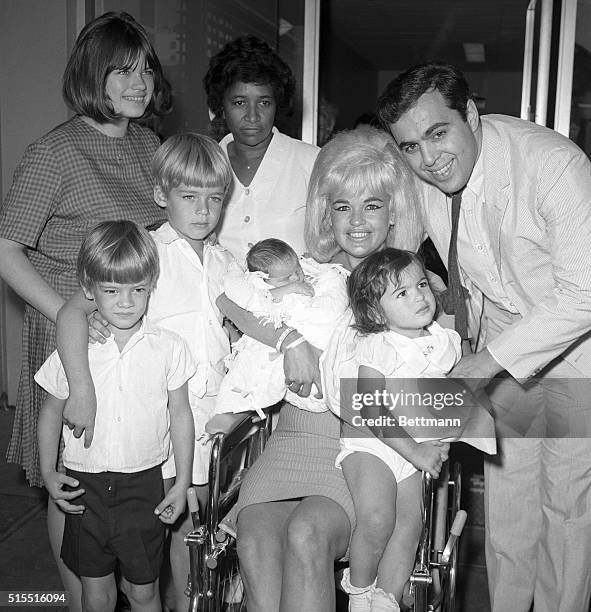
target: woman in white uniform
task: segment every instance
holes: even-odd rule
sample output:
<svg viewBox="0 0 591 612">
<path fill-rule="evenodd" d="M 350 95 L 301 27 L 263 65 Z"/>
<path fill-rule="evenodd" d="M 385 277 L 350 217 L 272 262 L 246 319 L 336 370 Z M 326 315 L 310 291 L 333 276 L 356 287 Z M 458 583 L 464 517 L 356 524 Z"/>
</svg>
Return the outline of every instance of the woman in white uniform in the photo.
<svg viewBox="0 0 591 612">
<path fill-rule="evenodd" d="M 218 233 L 218 239 L 242 264 L 249 248 L 258 241 L 267 238 L 277 238 L 286 241 L 300 255 L 305 251 L 304 224 L 307 188 L 313 165 L 319 148 L 282 134 L 274 125 L 290 114 L 295 90 L 295 81 L 289 66 L 263 41 L 247 34 L 230 42 L 212 58 L 204 82 L 209 109 L 213 114 L 213 129 L 226 135 L 220 143 L 230 162 L 234 176 L 233 186 Z"/>
</svg>

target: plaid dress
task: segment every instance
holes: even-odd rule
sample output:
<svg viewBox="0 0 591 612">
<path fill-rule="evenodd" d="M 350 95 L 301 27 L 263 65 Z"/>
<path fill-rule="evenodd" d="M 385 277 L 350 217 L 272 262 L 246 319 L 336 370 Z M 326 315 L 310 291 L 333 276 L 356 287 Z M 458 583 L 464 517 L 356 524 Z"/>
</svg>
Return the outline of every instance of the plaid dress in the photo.
<svg viewBox="0 0 591 612">
<path fill-rule="evenodd" d="M 144 226 L 161 219 L 163 215 L 153 200 L 150 166 L 152 157 L 159 144 L 158 138 L 146 128 L 130 123 L 126 135 L 121 138 L 109 137 L 87 124 L 79 117 L 74 117 L 29 146 L 14 174 L 12 187 L 0 208 L 0 237 L 26 245 L 29 260 L 42 277 L 66 300 L 78 289 L 75 268 L 79 248 L 87 232 L 99 222 L 106 220 L 128 219 Z M 45 394 L 32 377 L 55 348 L 55 325 L 28 304 L 25 311 L 22 339 L 22 362 L 14 426 L 7 454 L 7 461 L 21 464 L 31 485 L 41 486 L 37 438 L 37 417 Z"/>
</svg>

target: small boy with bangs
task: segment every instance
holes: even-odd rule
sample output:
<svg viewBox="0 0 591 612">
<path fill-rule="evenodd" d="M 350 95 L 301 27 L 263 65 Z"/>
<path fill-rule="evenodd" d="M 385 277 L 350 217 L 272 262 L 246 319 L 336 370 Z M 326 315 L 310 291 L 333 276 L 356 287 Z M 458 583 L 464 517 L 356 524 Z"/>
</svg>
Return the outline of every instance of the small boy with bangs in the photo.
<svg viewBox="0 0 591 612">
<path fill-rule="evenodd" d="M 130 221 L 102 222 L 87 235 L 79 254 L 77 272 L 86 299 L 94 304 L 101 316 L 109 325 L 111 335 L 104 344 L 91 344 L 86 348 L 92 380 L 96 387 L 97 408 L 94 444 L 88 449 L 62 422 L 63 409 L 69 394 L 68 380 L 56 350 L 36 373 L 34 380 L 49 393 L 40 413 L 38 428 L 41 472 L 49 494 L 67 514 L 61 552 L 65 564 L 81 578 L 83 609 L 114 610 L 116 601 L 115 571 L 119 566 L 123 587 L 133 610 L 161 611 L 158 578 L 163 557 L 165 534 L 164 523 L 174 523 L 183 512 L 193 454 L 193 425 L 188 398 L 187 382 L 196 372 L 190 350 L 178 335 L 156 325 L 144 317 L 150 295 L 159 274 L 158 253 L 148 233 Z M 165 493 L 160 465 L 168 455 L 171 437 L 176 451 L 177 482 Z M 63 454 L 64 474 L 56 469 L 61 430 L 65 443 Z"/>
</svg>

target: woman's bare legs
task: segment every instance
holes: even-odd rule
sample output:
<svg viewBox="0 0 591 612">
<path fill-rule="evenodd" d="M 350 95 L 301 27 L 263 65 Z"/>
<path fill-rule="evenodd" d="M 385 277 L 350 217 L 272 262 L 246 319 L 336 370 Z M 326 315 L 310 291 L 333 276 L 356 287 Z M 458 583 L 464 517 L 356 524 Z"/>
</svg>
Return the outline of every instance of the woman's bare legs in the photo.
<svg viewBox="0 0 591 612">
<path fill-rule="evenodd" d="M 250 505 L 240 512 L 237 523 L 237 547 L 240 564 L 240 571 L 246 592 L 249 612 L 278 612 L 281 595 L 284 546 L 284 534 L 288 518 L 300 501 L 283 501 Z"/>
<path fill-rule="evenodd" d="M 286 532 L 280 612 L 334 612 L 335 606 L 334 561 L 345 555 L 350 539 L 351 525 L 347 514 L 339 504 L 323 496 L 313 496 L 303 499 L 290 516 Z"/>
<path fill-rule="evenodd" d="M 50 543 L 53 555 L 57 565 L 64 589 L 69 592 L 69 608 L 70 612 L 81 612 L 82 608 L 82 585 L 79 577 L 70 570 L 65 564 L 61 558 L 61 551 L 65 522 L 65 515 L 49 497 L 47 509 L 47 524 Z"/>
<path fill-rule="evenodd" d="M 238 548 L 241 570 L 247 594 L 249 612 L 333 612 L 335 607 L 334 570 L 334 560 L 345 555 L 350 535 L 350 523 L 346 513 L 336 502 L 322 496 L 313 496 L 300 501 L 285 501 L 252 505 L 242 510 L 238 519 Z"/>
</svg>

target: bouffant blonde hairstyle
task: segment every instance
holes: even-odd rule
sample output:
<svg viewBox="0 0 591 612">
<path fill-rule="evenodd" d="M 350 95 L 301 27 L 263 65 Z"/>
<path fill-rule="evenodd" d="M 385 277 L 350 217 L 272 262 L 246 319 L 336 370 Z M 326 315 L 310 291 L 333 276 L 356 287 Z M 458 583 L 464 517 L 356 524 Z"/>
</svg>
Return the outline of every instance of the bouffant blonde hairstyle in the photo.
<svg viewBox="0 0 591 612">
<path fill-rule="evenodd" d="M 336 242 L 331 219 L 331 203 L 344 192 L 362 194 L 370 192 L 388 194 L 390 227 L 386 245 L 416 251 L 420 245 L 423 232 L 418 210 L 418 193 L 414 176 L 390 135 L 384 131 L 363 124 L 355 129 L 338 133 L 322 148 L 313 167 L 308 190 L 305 226 L 305 238 L 308 252 L 319 262 L 328 262 L 342 249 Z"/>
</svg>

